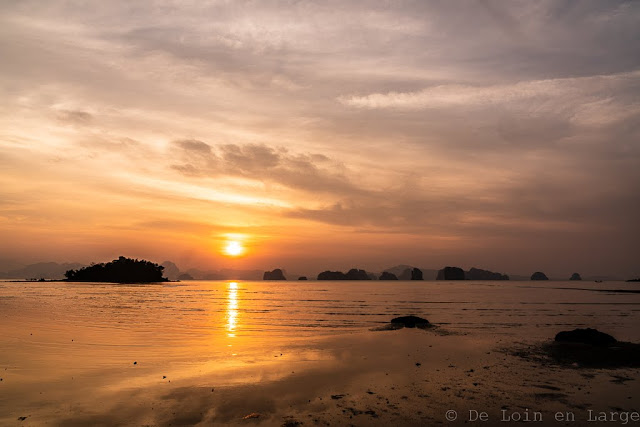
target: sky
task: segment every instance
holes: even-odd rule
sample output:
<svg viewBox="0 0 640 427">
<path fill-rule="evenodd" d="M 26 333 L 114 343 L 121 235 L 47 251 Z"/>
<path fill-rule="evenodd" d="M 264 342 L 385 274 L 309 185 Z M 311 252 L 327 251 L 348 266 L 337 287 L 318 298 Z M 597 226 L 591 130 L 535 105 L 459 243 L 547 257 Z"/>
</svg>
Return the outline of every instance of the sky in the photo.
<svg viewBox="0 0 640 427">
<path fill-rule="evenodd" d="M 357 267 L 377 271 L 400 263 L 437 269 L 447 265 L 485 268 L 506 273 L 597 274 L 640 276 L 640 2 L 596 1 L 173 1 L 131 2 L 0 0 L 0 241 L 0 270 L 35 261 L 104 262 L 120 255 L 177 263 L 180 268 L 277 268 L 307 272 Z M 227 241 L 239 241 L 246 249 L 242 257 L 224 256 Z"/>
</svg>

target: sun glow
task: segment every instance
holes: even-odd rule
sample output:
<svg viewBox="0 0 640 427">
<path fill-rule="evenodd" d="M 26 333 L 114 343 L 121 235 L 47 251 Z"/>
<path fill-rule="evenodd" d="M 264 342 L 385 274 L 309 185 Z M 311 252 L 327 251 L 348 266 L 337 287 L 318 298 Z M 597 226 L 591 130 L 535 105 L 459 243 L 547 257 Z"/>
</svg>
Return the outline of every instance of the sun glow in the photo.
<svg viewBox="0 0 640 427">
<path fill-rule="evenodd" d="M 244 248 L 240 242 L 238 241 L 229 241 L 226 245 L 224 249 L 225 254 L 235 257 L 240 255 L 244 252 Z"/>
</svg>

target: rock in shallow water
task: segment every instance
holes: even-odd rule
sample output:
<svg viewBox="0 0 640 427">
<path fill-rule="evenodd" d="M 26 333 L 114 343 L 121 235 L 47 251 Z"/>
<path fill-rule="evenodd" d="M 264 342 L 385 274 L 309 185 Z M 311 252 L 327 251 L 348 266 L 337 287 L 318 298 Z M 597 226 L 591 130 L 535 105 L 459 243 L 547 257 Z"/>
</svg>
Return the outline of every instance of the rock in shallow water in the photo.
<svg viewBox="0 0 640 427">
<path fill-rule="evenodd" d="M 395 318 L 391 320 L 391 323 L 401 325 L 408 328 L 421 327 L 425 327 L 430 326 L 430 322 L 426 319 L 411 315 L 409 316 L 404 316 Z"/>
<path fill-rule="evenodd" d="M 587 344 L 602 347 L 607 347 L 616 344 L 617 340 L 612 336 L 610 335 L 591 328 L 584 329 L 575 329 L 571 331 L 563 331 L 558 333 L 555 337 L 555 342 L 563 342 Z"/>
</svg>

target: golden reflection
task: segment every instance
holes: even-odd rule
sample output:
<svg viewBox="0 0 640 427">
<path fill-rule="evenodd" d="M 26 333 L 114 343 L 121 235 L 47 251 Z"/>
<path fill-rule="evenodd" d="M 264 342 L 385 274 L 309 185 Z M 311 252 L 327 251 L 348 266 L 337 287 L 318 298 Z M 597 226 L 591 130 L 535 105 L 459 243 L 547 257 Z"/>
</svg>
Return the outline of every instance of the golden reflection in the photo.
<svg viewBox="0 0 640 427">
<path fill-rule="evenodd" d="M 235 331 L 237 322 L 238 310 L 238 302 L 237 298 L 238 286 L 237 282 L 230 282 L 228 290 L 227 317 L 227 329 L 229 337 L 235 337 Z"/>
</svg>

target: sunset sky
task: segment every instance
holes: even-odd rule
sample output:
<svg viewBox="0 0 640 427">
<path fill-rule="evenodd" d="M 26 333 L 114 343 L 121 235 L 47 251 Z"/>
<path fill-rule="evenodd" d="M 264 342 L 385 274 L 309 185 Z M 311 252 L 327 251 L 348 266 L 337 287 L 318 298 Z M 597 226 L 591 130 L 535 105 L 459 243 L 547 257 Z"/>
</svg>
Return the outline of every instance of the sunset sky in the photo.
<svg viewBox="0 0 640 427">
<path fill-rule="evenodd" d="M 277 268 L 305 272 L 357 267 L 375 271 L 401 263 L 436 268 L 452 265 L 527 275 L 539 269 L 550 274 L 616 274 L 622 277 L 640 275 L 640 2 L 592 1 L 276 1 L 0 1 L 0 270 L 37 261 L 78 262 L 107 261 L 121 255 L 177 263 L 180 268 Z M 242 242 L 247 251 L 236 259 L 223 253 L 230 240 Z"/>
</svg>

